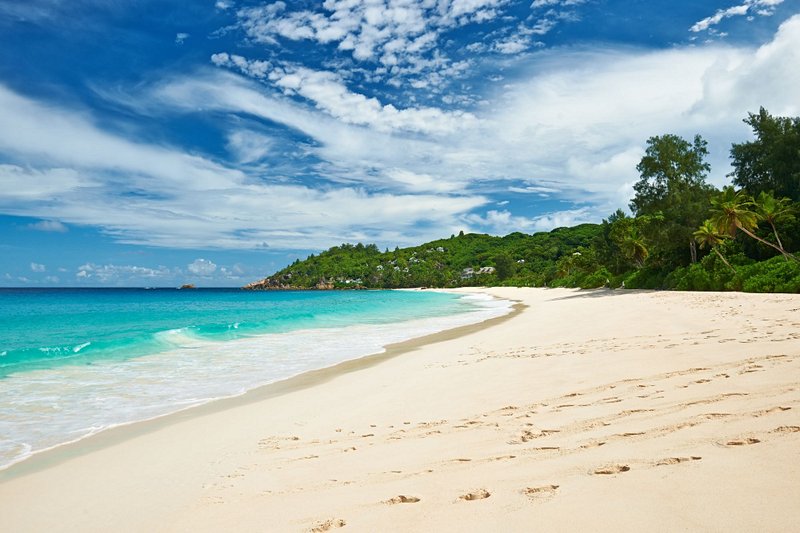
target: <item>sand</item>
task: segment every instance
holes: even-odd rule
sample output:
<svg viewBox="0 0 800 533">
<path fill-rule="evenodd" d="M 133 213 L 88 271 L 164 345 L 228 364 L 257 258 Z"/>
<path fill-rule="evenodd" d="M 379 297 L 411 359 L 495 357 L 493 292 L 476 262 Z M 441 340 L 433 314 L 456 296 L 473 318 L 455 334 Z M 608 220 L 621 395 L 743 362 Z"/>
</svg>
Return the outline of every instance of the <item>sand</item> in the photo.
<svg viewBox="0 0 800 533">
<path fill-rule="evenodd" d="M 0 531 L 583 531 L 791 531 L 800 525 L 800 296 L 739 294 L 496 288 L 483 291 L 521 302 L 514 316 L 392 348 L 389 354 L 356 362 L 152 422 L 120 428 L 37 457 L 0 474 Z"/>
</svg>

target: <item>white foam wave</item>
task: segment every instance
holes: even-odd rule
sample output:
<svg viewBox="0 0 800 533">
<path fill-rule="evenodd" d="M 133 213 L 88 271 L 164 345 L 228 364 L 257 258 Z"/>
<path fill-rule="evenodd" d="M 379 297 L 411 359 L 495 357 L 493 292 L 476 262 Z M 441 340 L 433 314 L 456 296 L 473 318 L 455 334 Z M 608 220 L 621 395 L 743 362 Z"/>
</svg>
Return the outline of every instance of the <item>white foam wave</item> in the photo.
<svg viewBox="0 0 800 533">
<path fill-rule="evenodd" d="M 348 360 L 382 352 L 387 345 L 504 315 L 511 310 L 511 302 L 482 296 L 464 295 L 470 310 L 459 314 L 386 324 L 359 325 L 254 336 L 221 342 L 197 339 L 188 334 L 185 328 L 162 332 L 159 339 L 170 344 L 172 349 L 156 354 L 123 361 L 108 362 L 98 361 L 91 365 L 72 365 L 11 375 L 2 381 L 3 394 L 0 398 L 0 435 L 15 446 L 0 446 L 0 468 L 23 459 L 31 454 L 83 438 L 107 428 L 160 416 L 215 399 L 241 394 L 253 388 Z"/>
</svg>

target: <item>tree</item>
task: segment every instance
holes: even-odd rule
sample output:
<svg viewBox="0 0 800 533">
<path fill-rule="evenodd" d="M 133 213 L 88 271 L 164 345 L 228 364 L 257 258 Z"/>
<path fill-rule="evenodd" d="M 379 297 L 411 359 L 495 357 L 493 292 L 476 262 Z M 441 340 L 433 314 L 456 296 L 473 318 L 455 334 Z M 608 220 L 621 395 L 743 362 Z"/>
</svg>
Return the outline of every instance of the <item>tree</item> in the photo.
<svg viewBox="0 0 800 533">
<path fill-rule="evenodd" d="M 592 246 L 596 251 L 600 262 L 610 269 L 611 272 L 618 275 L 628 270 L 629 264 L 613 235 L 617 232 L 616 228 L 630 218 L 620 208 L 603 221 L 601 225 L 602 233 L 593 241 Z"/>
<path fill-rule="evenodd" d="M 644 237 L 642 234 L 642 228 L 650 223 L 650 217 L 646 216 L 632 218 L 623 216 L 621 217 L 615 217 L 611 225 L 610 238 L 624 257 L 636 268 L 642 268 L 646 259 L 649 255 L 649 251 Z"/>
<path fill-rule="evenodd" d="M 494 261 L 495 263 L 496 273 L 498 280 L 503 280 L 512 276 L 514 272 L 515 263 L 511 257 L 505 252 L 497 255 Z"/>
<path fill-rule="evenodd" d="M 753 231 L 758 224 L 759 216 L 754 210 L 755 203 L 743 190 L 737 191 L 731 186 L 726 186 L 721 193 L 712 199 L 711 203 L 712 223 L 720 233 L 734 237 L 738 229 L 750 237 L 780 252 L 786 257 L 790 257 L 797 260 L 795 256 L 756 235 Z"/>
<path fill-rule="evenodd" d="M 708 154 L 706 141 L 697 134 L 691 143 L 676 135 L 668 134 L 649 138 L 645 154 L 636 168 L 640 174 L 640 180 L 633 186 L 636 193 L 629 206 L 636 216 L 663 214 L 664 221 L 652 238 L 659 256 L 658 261 L 668 267 L 696 261 L 696 250 L 693 232 L 707 216 L 708 201 L 714 189 L 704 181 L 711 167 L 705 160 Z"/>
<path fill-rule="evenodd" d="M 692 144 L 677 135 L 668 134 L 649 138 L 647 142 L 648 146 L 644 155 L 636 168 L 640 175 L 640 180 L 633 186 L 636 193 L 629 206 L 635 215 L 646 214 L 654 214 L 659 211 L 664 212 L 674 207 L 675 196 L 682 191 L 705 188 L 705 176 L 710 170 L 710 165 L 704 161 L 708 154 L 707 143 L 700 135 L 696 135 Z"/>
<path fill-rule="evenodd" d="M 777 197 L 788 197 L 795 201 L 800 201 L 800 117 L 773 117 L 762 106 L 758 114 L 750 113 L 744 122 L 752 127 L 756 140 L 732 145 L 730 153 L 734 170 L 730 175 L 734 184 L 747 190 L 750 194 L 755 195 L 765 191 L 772 191 Z"/>
<path fill-rule="evenodd" d="M 706 220 L 694 233 L 694 237 L 700 246 L 701 249 L 708 247 L 717 254 L 720 259 L 735 273 L 737 273 L 735 269 L 721 253 L 718 249 L 718 247 L 724 240 L 726 236 L 718 232 L 714 224 L 711 220 Z"/>
<path fill-rule="evenodd" d="M 755 204 L 756 212 L 760 219 L 768 223 L 772 229 L 774 235 L 778 246 L 785 257 L 785 250 L 777 231 L 776 224 L 794 219 L 794 208 L 789 198 L 777 198 L 770 193 L 762 191 L 755 200 Z"/>
</svg>

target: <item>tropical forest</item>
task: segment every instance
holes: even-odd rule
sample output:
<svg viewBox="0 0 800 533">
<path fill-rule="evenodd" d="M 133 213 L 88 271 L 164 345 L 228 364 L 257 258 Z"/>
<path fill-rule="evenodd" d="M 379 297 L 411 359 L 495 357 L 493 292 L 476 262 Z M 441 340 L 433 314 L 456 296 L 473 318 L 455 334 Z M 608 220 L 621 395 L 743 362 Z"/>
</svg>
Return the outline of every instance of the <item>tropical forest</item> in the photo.
<svg viewBox="0 0 800 533">
<path fill-rule="evenodd" d="M 639 174 L 628 214 L 620 208 L 598 224 L 586 224 L 533 234 L 513 233 L 504 237 L 462 233 L 414 247 L 381 251 L 375 244 L 344 244 L 292 264 L 265 279 L 246 286 L 251 289 L 307 289 L 441 287 L 496 285 L 545 287 L 624 288 L 800 293 L 800 117 L 775 117 L 763 108 L 744 119 L 754 137 L 730 147 L 731 185 L 718 189 L 708 183 L 707 143 L 699 133 L 692 140 L 668 133 L 648 139 L 645 153 L 636 168 Z"/>
</svg>

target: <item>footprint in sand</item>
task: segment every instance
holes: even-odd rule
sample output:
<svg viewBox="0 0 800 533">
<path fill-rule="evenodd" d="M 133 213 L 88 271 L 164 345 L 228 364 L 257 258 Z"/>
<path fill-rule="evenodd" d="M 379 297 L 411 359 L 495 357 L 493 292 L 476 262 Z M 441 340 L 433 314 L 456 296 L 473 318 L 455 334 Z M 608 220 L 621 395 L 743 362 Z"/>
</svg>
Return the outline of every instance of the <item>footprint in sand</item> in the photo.
<svg viewBox="0 0 800 533">
<path fill-rule="evenodd" d="M 627 465 L 621 465 L 616 464 L 612 465 L 606 466 L 596 469 L 592 474 L 599 475 L 610 475 L 629 471 L 630 467 Z"/>
<path fill-rule="evenodd" d="M 405 503 L 416 503 L 420 501 L 420 498 L 413 496 L 398 495 L 398 496 L 391 498 L 384 503 L 391 505 Z"/>
<path fill-rule="evenodd" d="M 780 426 L 771 431 L 771 433 L 791 433 L 800 432 L 800 426 Z"/>
<path fill-rule="evenodd" d="M 662 466 L 679 464 L 684 462 L 697 461 L 703 458 L 699 456 L 691 456 L 689 457 L 672 457 L 663 459 L 656 462 L 656 466 Z"/>
<path fill-rule="evenodd" d="M 331 530 L 331 529 L 344 527 L 346 524 L 345 520 L 339 519 L 331 519 L 333 520 L 328 520 L 317 525 L 311 529 L 311 533 L 320 533 Z"/>
<path fill-rule="evenodd" d="M 468 501 L 484 499 L 491 497 L 491 493 L 484 489 L 479 489 L 479 490 L 465 494 L 465 495 L 460 496 L 460 499 Z"/>
<path fill-rule="evenodd" d="M 729 441 L 724 444 L 727 446 L 739 446 L 756 444 L 762 442 L 758 439 L 754 438 L 748 438 L 744 439 L 737 439 Z"/>
<path fill-rule="evenodd" d="M 530 498 L 535 499 L 541 499 L 544 497 L 553 496 L 559 487 L 559 485 L 544 485 L 546 486 L 534 487 L 527 487 L 521 492 Z"/>
</svg>

